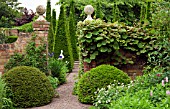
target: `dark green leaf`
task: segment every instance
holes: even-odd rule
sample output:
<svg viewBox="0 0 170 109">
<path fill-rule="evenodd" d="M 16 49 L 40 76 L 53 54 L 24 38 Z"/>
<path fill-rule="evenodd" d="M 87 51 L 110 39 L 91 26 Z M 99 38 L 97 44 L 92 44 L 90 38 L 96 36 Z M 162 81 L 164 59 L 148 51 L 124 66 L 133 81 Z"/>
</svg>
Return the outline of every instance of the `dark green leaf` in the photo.
<svg viewBox="0 0 170 109">
<path fill-rule="evenodd" d="M 87 38 L 91 38 L 92 37 L 92 33 L 89 33 L 84 36 Z"/>
<path fill-rule="evenodd" d="M 104 38 L 100 36 L 94 39 L 96 40 L 99 41 L 97 40 L 102 40 Z"/>
<path fill-rule="evenodd" d="M 123 35 L 122 38 L 125 39 L 129 36 L 126 35 Z"/>
<path fill-rule="evenodd" d="M 97 46 L 97 47 L 101 47 L 102 45 L 102 43 L 98 43 Z"/>
<path fill-rule="evenodd" d="M 123 28 L 119 30 L 120 33 L 124 33 L 127 32 L 126 29 Z"/>
<path fill-rule="evenodd" d="M 100 50 L 101 52 L 105 52 L 109 49 L 105 47 L 101 47 Z"/>
<path fill-rule="evenodd" d="M 117 50 L 119 49 L 119 45 L 117 41 L 115 41 L 113 45 L 113 47 L 116 51 Z"/>
<path fill-rule="evenodd" d="M 143 48 L 145 46 L 141 43 L 139 43 L 138 46 L 139 48 Z"/>
<path fill-rule="evenodd" d="M 90 58 L 86 58 L 85 57 L 84 62 L 91 63 L 91 59 Z"/>
<path fill-rule="evenodd" d="M 95 31 L 91 34 L 98 35 L 100 33 L 97 31 Z"/>
</svg>

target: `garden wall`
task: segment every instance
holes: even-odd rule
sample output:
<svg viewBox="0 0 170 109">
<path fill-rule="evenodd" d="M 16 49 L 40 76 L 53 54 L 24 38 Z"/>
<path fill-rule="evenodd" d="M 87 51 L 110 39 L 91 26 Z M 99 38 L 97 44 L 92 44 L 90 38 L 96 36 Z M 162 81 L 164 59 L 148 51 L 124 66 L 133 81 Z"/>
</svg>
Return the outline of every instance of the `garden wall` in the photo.
<svg viewBox="0 0 170 109">
<path fill-rule="evenodd" d="M 146 30 L 143 28 L 126 26 L 125 24 L 117 22 L 113 23 L 106 23 L 99 19 L 96 19 L 98 20 L 79 22 L 77 25 L 77 34 L 79 41 L 79 45 L 81 54 L 81 57 L 80 57 L 83 62 L 84 72 L 88 71 L 92 68 L 94 68 L 102 64 L 109 64 L 114 66 L 124 71 L 125 72 L 133 79 L 137 76 L 139 76 L 143 74 L 143 69 L 146 65 L 147 59 L 147 54 L 153 51 L 154 47 L 153 48 L 154 43 L 153 42 L 157 40 L 157 38 L 150 30 Z"/>
<path fill-rule="evenodd" d="M 17 29 L 6 30 L 5 33 L 6 36 L 10 36 L 15 35 L 13 36 L 18 36 L 18 38 L 16 42 L 9 44 L 0 44 L 0 73 L 4 73 L 4 65 L 6 64 L 10 57 L 12 55 L 16 52 L 17 53 L 24 53 L 24 50 L 27 44 L 27 42 L 29 42 L 31 38 L 31 37 L 36 35 L 37 36 L 35 40 L 36 46 L 40 45 L 42 42 L 42 38 L 43 40 L 43 42 L 47 44 L 47 48 L 48 48 L 47 37 L 48 36 L 49 22 L 43 21 L 37 21 L 33 23 L 33 28 L 34 32 L 30 33 L 19 32 Z M 47 51 L 48 53 L 48 49 L 46 49 Z"/>
</svg>

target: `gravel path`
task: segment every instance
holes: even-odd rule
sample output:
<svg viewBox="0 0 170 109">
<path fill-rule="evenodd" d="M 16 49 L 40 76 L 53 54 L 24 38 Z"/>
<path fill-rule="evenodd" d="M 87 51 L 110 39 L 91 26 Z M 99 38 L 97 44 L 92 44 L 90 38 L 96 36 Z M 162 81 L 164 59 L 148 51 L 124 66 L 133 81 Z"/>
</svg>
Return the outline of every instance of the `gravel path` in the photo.
<svg viewBox="0 0 170 109">
<path fill-rule="evenodd" d="M 90 105 L 80 103 L 78 100 L 77 96 L 73 95 L 72 96 L 72 92 L 75 80 L 74 80 L 76 76 L 77 78 L 78 72 L 78 62 L 75 62 L 74 68 L 72 72 L 67 76 L 67 83 L 62 85 L 59 87 L 57 89 L 58 92 L 60 97 L 58 98 L 54 98 L 52 102 L 49 104 L 41 107 L 29 108 L 32 109 L 88 109 L 88 108 Z"/>
</svg>

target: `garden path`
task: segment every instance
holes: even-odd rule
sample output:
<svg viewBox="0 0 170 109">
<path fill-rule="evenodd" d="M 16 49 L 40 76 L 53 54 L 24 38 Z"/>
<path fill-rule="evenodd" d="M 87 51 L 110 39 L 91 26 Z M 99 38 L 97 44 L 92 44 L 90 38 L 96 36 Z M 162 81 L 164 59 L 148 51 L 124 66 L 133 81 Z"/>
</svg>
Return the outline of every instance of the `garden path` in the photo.
<svg viewBox="0 0 170 109">
<path fill-rule="evenodd" d="M 72 72 L 71 73 L 67 75 L 67 83 L 62 85 L 56 89 L 58 92 L 60 97 L 58 98 L 54 98 L 52 102 L 49 104 L 44 106 L 31 108 L 29 109 L 87 109 L 91 106 L 89 105 L 80 103 L 78 100 L 77 96 L 73 95 L 72 94 L 74 84 L 75 80 L 76 76 L 77 78 L 78 72 L 78 62 L 75 62 L 74 64 L 74 68 Z"/>
</svg>

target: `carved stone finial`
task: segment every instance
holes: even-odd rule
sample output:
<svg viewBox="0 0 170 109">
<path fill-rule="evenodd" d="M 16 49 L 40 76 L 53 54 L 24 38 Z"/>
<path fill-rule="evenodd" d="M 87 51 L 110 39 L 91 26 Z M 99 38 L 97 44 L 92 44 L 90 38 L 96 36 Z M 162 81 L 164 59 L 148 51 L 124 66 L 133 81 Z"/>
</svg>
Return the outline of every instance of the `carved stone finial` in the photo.
<svg viewBox="0 0 170 109">
<path fill-rule="evenodd" d="M 92 5 L 87 5 L 86 7 L 85 5 L 84 11 L 87 15 L 87 18 L 84 20 L 93 20 L 91 16 L 91 15 L 94 11 L 94 9 Z"/>
<path fill-rule="evenodd" d="M 44 6 L 43 5 L 39 5 L 38 7 L 37 5 L 36 11 L 38 15 L 39 13 L 39 18 L 35 21 L 45 21 L 47 20 L 43 17 L 43 13 L 44 14 L 46 10 Z"/>
</svg>

